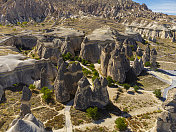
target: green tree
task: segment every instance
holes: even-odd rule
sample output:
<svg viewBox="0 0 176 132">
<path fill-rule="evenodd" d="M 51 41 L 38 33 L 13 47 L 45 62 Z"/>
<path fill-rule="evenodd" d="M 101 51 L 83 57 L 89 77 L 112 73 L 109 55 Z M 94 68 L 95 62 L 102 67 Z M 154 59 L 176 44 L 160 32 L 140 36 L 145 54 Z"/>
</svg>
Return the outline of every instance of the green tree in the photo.
<svg viewBox="0 0 176 132">
<path fill-rule="evenodd" d="M 113 86 L 114 80 L 113 81 L 112 77 L 108 76 L 107 78 L 108 84 L 109 87 Z"/>
<path fill-rule="evenodd" d="M 127 92 L 128 89 L 129 91 L 130 85 L 126 83 L 123 85 Z"/>
<path fill-rule="evenodd" d="M 146 61 L 148 62 L 145 62 L 144 66 L 147 67 L 151 66 L 150 62 Z"/>
<path fill-rule="evenodd" d="M 48 87 L 44 87 L 41 89 L 41 93 L 43 93 L 43 94 L 42 98 L 46 101 L 45 102 L 49 103 L 52 98 L 52 90 L 48 89 Z"/>
<path fill-rule="evenodd" d="M 153 92 L 157 98 L 161 98 L 161 89 L 155 89 L 155 91 Z"/>
<path fill-rule="evenodd" d="M 133 87 L 135 92 L 137 92 L 139 90 L 139 86 L 135 85 Z"/>
<path fill-rule="evenodd" d="M 98 63 L 99 65 L 101 62 L 99 58 Z"/>
<path fill-rule="evenodd" d="M 98 119 L 100 115 L 98 111 L 98 108 L 96 107 L 93 108 L 91 107 L 86 110 L 88 116 L 95 120 L 97 120 Z"/>
<path fill-rule="evenodd" d="M 115 124 L 116 122 L 116 127 L 121 131 L 122 131 L 126 130 L 128 125 L 127 124 L 126 119 L 122 117 L 120 117 L 116 119 Z"/>
<path fill-rule="evenodd" d="M 35 85 L 31 84 L 30 86 L 29 84 L 29 89 L 34 90 L 36 88 Z"/>
</svg>

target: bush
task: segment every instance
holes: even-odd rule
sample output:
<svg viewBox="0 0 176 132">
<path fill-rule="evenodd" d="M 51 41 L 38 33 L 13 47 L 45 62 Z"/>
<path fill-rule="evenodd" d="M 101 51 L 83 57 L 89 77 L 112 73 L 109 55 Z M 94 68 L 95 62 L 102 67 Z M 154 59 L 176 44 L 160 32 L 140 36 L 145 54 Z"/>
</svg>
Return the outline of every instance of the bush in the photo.
<svg viewBox="0 0 176 132">
<path fill-rule="evenodd" d="M 99 77 L 99 74 L 97 70 L 93 70 L 93 75 Z"/>
<path fill-rule="evenodd" d="M 92 78 L 92 82 L 94 82 L 96 78 L 100 78 L 97 76 L 93 76 Z"/>
<path fill-rule="evenodd" d="M 121 117 L 120 117 L 116 119 L 115 124 L 116 122 L 116 127 L 121 131 L 123 131 L 127 129 L 127 123 L 125 118 Z"/>
<path fill-rule="evenodd" d="M 64 61 L 71 60 L 72 55 L 69 51 L 67 54 L 63 54 L 62 56 Z"/>
<path fill-rule="evenodd" d="M 160 64 L 157 62 L 156 61 L 157 67 L 158 68 L 160 68 Z"/>
<path fill-rule="evenodd" d="M 139 86 L 135 85 L 133 87 L 135 92 L 137 92 L 139 90 Z"/>
<path fill-rule="evenodd" d="M 26 21 L 21 24 L 26 25 L 27 25 L 28 22 Z"/>
<path fill-rule="evenodd" d="M 107 78 L 108 84 L 109 87 L 113 86 L 114 81 L 113 81 L 112 77 L 108 76 Z"/>
<path fill-rule="evenodd" d="M 99 58 L 98 63 L 99 65 L 101 62 Z"/>
<path fill-rule="evenodd" d="M 147 67 L 151 66 L 150 62 L 146 61 L 148 62 L 145 62 L 144 66 L 145 64 L 145 67 Z"/>
<path fill-rule="evenodd" d="M 52 98 L 52 90 L 48 89 L 48 87 L 43 87 L 41 91 L 41 93 L 45 94 L 41 97 L 45 100 L 45 102 L 49 103 L 49 102 Z"/>
<path fill-rule="evenodd" d="M 92 74 L 91 71 L 87 70 L 89 69 L 84 68 L 82 69 L 83 71 L 84 76 L 87 76 Z"/>
<path fill-rule="evenodd" d="M 159 89 L 157 89 L 153 92 L 157 98 L 161 98 L 161 90 Z"/>
<path fill-rule="evenodd" d="M 99 116 L 98 108 L 96 107 L 93 108 L 91 107 L 86 110 L 88 116 L 95 120 L 97 120 L 98 119 L 100 115 Z"/>
<path fill-rule="evenodd" d="M 129 91 L 130 85 L 126 83 L 126 84 L 123 85 L 127 92 L 128 89 Z"/>
<path fill-rule="evenodd" d="M 81 62 L 82 62 L 82 58 L 80 57 L 78 57 L 78 61 Z"/>
<path fill-rule="evenodd" d="M 84 59 L 82 59 L 82 64 L 86 66 L 88 63 L 89 62 Z"/>
<path fill-rule="evenodd" d="M 90 64 L 90 66 L 89 67 L 94 69 L 95 68 L 94 64 Z"/>
<path fill-rule="evenodd" d="M 29 89 L 34 90 L 36 88 L 35 85 L 31 84 L 30 86 L 29 84 Z"/>
<path fill-rule="evenodd" d="M 77 61 L 79 57 L 77 55 L 76 57 L 75 55 L 74 60 Z"/>
<path fill-rule="evenodd" d="M 130 61 L 134 61 L 136 59 L 132 56 L 130 57 L 129 58 Z"/>
</svg>

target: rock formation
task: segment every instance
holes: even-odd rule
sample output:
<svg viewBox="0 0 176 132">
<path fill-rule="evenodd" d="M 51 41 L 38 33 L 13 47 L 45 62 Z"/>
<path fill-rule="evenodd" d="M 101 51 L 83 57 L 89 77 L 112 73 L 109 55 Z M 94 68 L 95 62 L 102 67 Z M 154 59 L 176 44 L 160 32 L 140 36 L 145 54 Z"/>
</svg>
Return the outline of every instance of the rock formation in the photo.
<svg viewBox="0 0 176 132">
<path fill-rule="evenodd" d="M 142 61 L 141 63 L 142 59 L 140 59 L 140 62 L 136 56 L 136 60 L 135 58 L 133 65 L 133 69 L 136 75 L 139 76 L 143 70 L 143 66 L 144 68 L 143 63 Z"/>
<path fill-rule="evenodd" d="M 176 41 L 175 36 L 175 30 L 173 34 L 172 41 L 170 42 L 175 42 Z"/>
<path fill-rule="evenodd" d="M 43 122 L 41 122 L 35 118 L 33 114 L 29 114 L 25 115 L 25 117 L 21 119 L 17 119 L 12 122 L 11 124 L 11 128 L 8 130 L 6 131 L 9 132 L 45 132 L 44 125 L 41 123 Z"/>
<path fill-rule="evenodd" d="M 93 63 L 97 63 L 100 58 L 100 48 L 97 42 L 93 42 L 95 43 L 89 41 L 85 43 L 85 40 L 81 45 L 80 57 L 88 61 Z"/>
<path fill-rule="evenodd" d="M 117 49 L 117 47 L 111 54 L 111 59 L 109 61 L 107 72 L 107 76 L 111 76 L 113 79 L 113 80 L 117 81 L 121 83 L 125 82 L 126 76 L 126 72 L 128 72 L 130 68 L 130 64 L 128 59 L 126 58 L 125 53 L 125 49 L 123 46 L 121 49 Z"/>
<path fill-rule="evenodd" d="M 150 49 L 149 45 L 148 45 L 144 52 L 143 56 L 142 57 L 144 65 L 146 62 L 150 62 Z"/>
<path fill-rule="evenodd" d="M 62 102 L 60 103 L 66 102 L 70 100 L 70 96 L 75 94 L 76 93 L 78 84 L 77 84 L 80 79 L 81 79 L 83 75 L 82 70 L 82 68 L 79 63 L 74 63 L 69 65 L 68 64 L 64 62 L 60 67 L 58 71 L 58 74 L 55 81 L 54 86 L 56 98 L 57 101 Z M 67 67 L 68 66 L 68 69 Z"/>
<path fill-rule="evenodd" d="M 172 132 L 176 131 L 176 119 L 175 121 L 176 117 L 176 95 L 175 95 L 173 100 L 170 102 L 164 105 L 164 107 L 166 111 L 162 112 L 161 116 L 159 116 L 157 120 L 157 124 L 156 131 L 159 132 Z"/>
<path fill-rule="evenodd" d="M 138 46 L 136 53 L 137 56 L 142 57 L 143 56 L 143 52 L 141 48 L 139 47 Z"/>
<path fill-rule="evenodd" d="M 22 92 L 22 96 L 20 101 L 22 102 L 26 102 L 30 101 L 32 94 L 32 93 L 28 87 L 24 86 Z"/>
<path fill-rule="evenodd" d="M 101 65 L 102 74 L 105 76 L 107 76 L 107 72 L 109 61 L 111 57 L 111 55 L 112 47 L 110 45 L 106 45 L 108 46 L 104 46 L 106 47 L 103 49 L 100 57 Z"/>
<path fill-rule="evenodd" d="M 77 109 L 84 110 L 89 107 L 91 106 L 95 106 L 99 108 L 103 108 L 105 106 L 109 103 L 109 95 L 107 89 L 107 80 L 105 78 L 101 78 L 100 81 L 98 78 L 94 81 L 93 90 L 90 88 L 90 84 L 86 77 L 83 77 L 78 83 L 78 87 L 77 91 L 75 95 L 74 102 L 74 107 Z"/>
<path fill-rule="evenodd" d="M 92 91 L 90 87 L 90 84 L 86 77 L 83 77 L 78 83 L 78 87 L 77 91 L 75 95 L 74 102 L 74 107 L 77 109 L 85 109 L 89 107 L 90 105 L 91 107 L 92 95 Z"/>
<path fill-rule="evenodd" d="M 156 63 L 157 56 L 157 52 L 155 48 L 151 50 L 151 61 L 150 59 L 151 68 L 154 70 L 156 70 L 157 66 L 157 61 Z"/>
</svg>

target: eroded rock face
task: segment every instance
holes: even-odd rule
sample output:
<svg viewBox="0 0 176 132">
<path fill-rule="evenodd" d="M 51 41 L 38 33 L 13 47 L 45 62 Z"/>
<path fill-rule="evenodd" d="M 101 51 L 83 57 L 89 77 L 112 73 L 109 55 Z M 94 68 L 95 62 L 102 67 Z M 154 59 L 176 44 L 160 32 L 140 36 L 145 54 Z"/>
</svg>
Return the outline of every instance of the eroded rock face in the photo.
<svg viewBox="0 0 176 132">
<path fill-rule="evenodd" d="M 7 132 L 45 132 L 44 126 L 43 123 L 36 119 L 33 114 L 28 114 L 26 115 L 25 116 L 25 117 L 21 119 L 16 119 L 12 122 L 11 127 Z"/>
<path fill-rule="evenodd" d="M 90 41 L 86 42 L 87 43 L 83 42 L 81 45 L 80 57 L 88 61 L 93 63 L 97 63 L 100 58 L 100 47 L 97 42 L 88 42 Z"/>
<path fill-rule="evenodd" d="M 109 103 L 109 95 L 107 89 L 107 80 L 105 78 L 97 79 L 94 81 L 93 90 L 90 88 L 90 84 L 86 77 L 83 77 L 78 83 L 78 87 L 77 91 L 75 95 L 74 102 L 74 107 L 77 109 L 84 110 L 89 107 L 91 106 L 95 106 L 99 108 L 103 108 L 105 106 Z"/>
<path fill-rule="evenodd" d="M 24 86 L 22 92 L 22 96 L 20 101 L 23 102 L 30 101 L 32 94 L 31 90 L 27 87 L 25 86 Z"/>
<path fill-rule="evenodd" d="M 149 45 L 148 45 L 144 52 L 143 56 L 142 57 L 144 65 L 146 62 L 150 62 L 150 49 Z"/>
<path fill-rule="evenodd" d="M 126 72 L 128 72 L 130 68 L 130 63 L 128 59 L 126 58 L 125 53 L 125 49 L 123 46 L 121 49 L 117 49 L 117 47 L 112 53 L 112 55 L 108 65 L 107 76 L 111 76 L 113 79 L 113 80 L 117 81 L 121 83 L 125 82 L 126 76 Z"/>
<path fill-rule="evenodd" d="M 144 68 L 143 63 L 142 61 L 141 63 L 142 59 L 140 59 L 140 62 L 136 56 L 136 60 L 135 58 L 133 65 L 133 69 L 137 76 L 139 76 L 143 70 L 143 66 Z"/>
<path fill-rule="evenodd" d="M 64 62 L 60 67 L 58 73 L 57 77 L 55 81 L 54 86 L 56 98 L 57 101 L 62 103 L 65 102 L 69 101 L 71 95 L 75 95 L 76 91 L 77 91 L 78 81 L 82 78 L 83 74 L 82 72 L 82 68 L 79 63 L 75 64 L 77 63 L 70 64 L 68 67 L 68 64 Z"/>
<path fill-rule="evenodd" d="M 156 63 L 157 56 L 157 52 L 155 48 L 153 49 L 152 49 L 151 53 L 151 57 L 150 64 L 151 62 L 151 67 L 154 71 L 157 67 L 157 61 Z"/>
<path fill-rule="evenodd" d="M 138 47 L 136 52 L 137 56 L 142 57 L 143 56 L 143 52 L 141 48 L 139 47 Z"/>
<path fill-rule="evenodd" d="M 35 36 L 27 35 L 18 35 L 16 36 L 10 37 L 4 41 L 0 43 L 0 45 L 13 46 L 17 47 L 18 48 L 30 50 L 35 46 L 36 46 L 37 42 L 37 38 Z"/>
<path fill-rule="evenodd" d="M 74 107 L 77 109 L 84 109 L 88 108 L 91 104 L 92 98 L 92 91 L 90 87 L 90 84 L 86 77 L 83 77 L 78 83 L 78 87 L 77 91 L 75 95 L 74 102 Z"/>
<path fill-rule="evenodd" d="M 28 104 L 21 104 L 20 109 L 21 110 L 20 113 L 20 117 L 23 117 L 28 114 L 32 114 L 31 113 L 30 105 Z"/>
<path fill-rule="evenodd" d="M 156 131 L 159 132 L 172 132 L 176 131 L 176 127 L 175 129 L 176 123 L 176 96 L 175 94 L 173 101 L 170 102 L 165 105 L 164 107 L 166 111 L 162 112 L 161 116 L 157 119 L 157 124 Z"/>
<path fill-rule="evenodd" d="M 5 92 L 2 86 L 0 86 L 0 103 L 4 101 L 5 99 Z"/>
</svg>

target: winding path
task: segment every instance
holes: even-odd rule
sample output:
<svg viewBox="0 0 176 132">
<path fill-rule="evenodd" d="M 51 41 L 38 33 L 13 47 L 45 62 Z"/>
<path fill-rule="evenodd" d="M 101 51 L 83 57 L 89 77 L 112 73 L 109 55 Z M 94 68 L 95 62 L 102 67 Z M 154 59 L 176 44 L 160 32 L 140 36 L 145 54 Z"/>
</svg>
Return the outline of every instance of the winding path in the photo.
<svg viewBox="0 0 176 132">
<path fill-rule="evenodd" d="M 65 112 L 65 122 L 66 132 L 72 132 L 73 129 L 71 121 L 70 111 L 71 107 L 73 104 L 73 100 L 71 100 L 67 105 L 66 103 Z"/>
<path fill-rule="evenodd" d="M 159 69 L 160 72 L 164 74 L 169 76 L 172 80 L 172 82 L 168 82 L 170 81 L 164 79 L 153 73 L 149 70 L 148 71 L 150 74 L 154 76 L 158 79 L 164 82 L 165 82 L 170 85 L 170 86 L 164 89 L 163 94 L 163 96 L 164 102 L 167 98 L 168 91 L 174 88 L 176 88 L 176 70 L 165 70 Z"/>
</svg>

